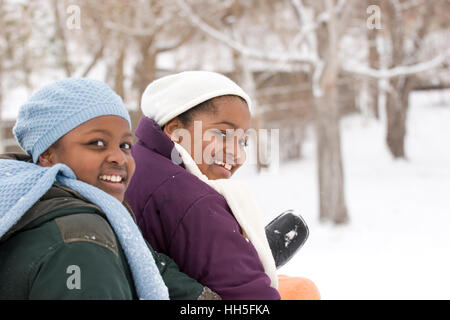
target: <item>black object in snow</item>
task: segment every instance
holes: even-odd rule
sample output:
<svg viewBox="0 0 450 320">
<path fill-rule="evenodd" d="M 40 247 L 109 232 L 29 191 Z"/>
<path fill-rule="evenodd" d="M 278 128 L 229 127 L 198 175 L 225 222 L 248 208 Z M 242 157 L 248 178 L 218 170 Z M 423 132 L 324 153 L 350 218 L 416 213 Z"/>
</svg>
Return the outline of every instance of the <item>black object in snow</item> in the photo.
<svg viewBox="0 0 450 320">
<path fill-rule="evenodd" d="M 268 224 L 265 228 L 266 235 L 274 258 L 277 269 L 286 264 L 305 243 L 309 235 L 309 230 L 307 225 L 303 218 L 300 215 L 294 214 L 293 210 L 289 210 L 282 213 Z"/>
</svg>

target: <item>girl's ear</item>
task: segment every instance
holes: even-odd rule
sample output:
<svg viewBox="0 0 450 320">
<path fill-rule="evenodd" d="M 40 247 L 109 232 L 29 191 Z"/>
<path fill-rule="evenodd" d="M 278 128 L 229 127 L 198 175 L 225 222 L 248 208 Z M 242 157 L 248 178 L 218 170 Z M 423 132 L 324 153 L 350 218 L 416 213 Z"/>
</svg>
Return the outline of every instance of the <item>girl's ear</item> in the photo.
<svg viewBox="0 0 450 320">
<path fill-rule="evenodd" d="M 184 128 L 184 127 L 181 121 L 176 117 L 177 118 L 175 118 L 171 120 L 164 126 L 163 131 L 171 140 L 178 143 L 180 142 L 180 138 L 176 133 L 178 129 L 180 129 Z"/>
<path fill-rule="evenodd" d="M 49 147 L 51 148 L 48 149 L 39 156 L 38 161 L 37 163 L 42 166 L 45 167 L 49 167 L 54 165 L 54 155 L 53 148 Z"/>
</svg>

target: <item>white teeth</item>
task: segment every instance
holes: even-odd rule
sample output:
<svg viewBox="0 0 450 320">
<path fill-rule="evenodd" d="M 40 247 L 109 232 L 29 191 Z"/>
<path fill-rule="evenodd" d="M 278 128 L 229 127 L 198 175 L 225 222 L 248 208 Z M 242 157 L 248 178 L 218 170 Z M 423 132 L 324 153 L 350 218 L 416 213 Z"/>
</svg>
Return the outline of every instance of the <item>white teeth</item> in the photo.
<svg viewBox="0 0 450 320">
<path fill-rule="evenodd" d="M 101 178 L 99 179 L 113 182 L 120 182 L 122 181 L 122 177 L 121 176 L 117 176 L 113 175 L 111 176 L 105 175 L 103 175 L 99 177 Z"/>
<path fill-rule="evenodd" d="M 225 169 L 230 170 L 232 169 L 232 165 L 231 164 L 227 164 L 219 160 L 215 160 L 215 162 L 214 160 L 215 164 L 219 165 L 224 167 Z"/>
</svg>

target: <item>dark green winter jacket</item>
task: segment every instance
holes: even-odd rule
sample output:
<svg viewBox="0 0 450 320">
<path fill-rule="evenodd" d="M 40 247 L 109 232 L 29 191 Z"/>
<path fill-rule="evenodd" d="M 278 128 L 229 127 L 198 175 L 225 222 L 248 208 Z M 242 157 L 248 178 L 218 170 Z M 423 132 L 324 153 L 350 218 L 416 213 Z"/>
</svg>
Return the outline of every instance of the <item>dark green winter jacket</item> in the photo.
<svg viewBox="0 0 450 320">
<path fill-rule="evenodd" d="M 119 242 L 101 210 L 70 189 L 54 185 L 22 218 L 13 228 L 0 239 L 0 299 L 137 299 L 136 293 L 130 270 Z M 165 255 L 156 253 L 150 248 L 166 285 L 171 299 L 212 299 L 219 298 L 216 294 L 181 272 L 173 261 Z"/>
</svg>

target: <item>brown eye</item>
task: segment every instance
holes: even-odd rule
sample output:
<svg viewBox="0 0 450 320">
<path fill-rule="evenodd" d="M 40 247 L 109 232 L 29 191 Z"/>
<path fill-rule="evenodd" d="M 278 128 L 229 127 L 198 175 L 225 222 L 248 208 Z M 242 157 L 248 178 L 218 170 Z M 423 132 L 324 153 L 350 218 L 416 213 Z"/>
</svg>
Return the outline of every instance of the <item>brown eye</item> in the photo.
<svg viewBox="0 0 450 320">
<path fill-rule="evenodd" d="M 226 133 L 219 130 L 212 130 L 212 131 L 216 136 L 224 138 L 222 137 L 226 137 Z"/>
<path fill-rule="evenodd" d="M 239 139 L 239 140 L 238 142 L 240 146 L 244 147 L 248 147 L 248 140 L 244 139 Z"/>
<path fill-rule="evenodd" d="M 88 144 L 91 145 L 98 147 L 104 147 L 105 145 L 105 143 L 101 140 L 96 140 L 92 141 Z"/>
<path fill-rule="evenodd" d="M 123 143 L 119 146 L 123 149 L 125 149 L 130 150 L 132 146 L 132 144 L 128 143 Z"/>
</svg>

